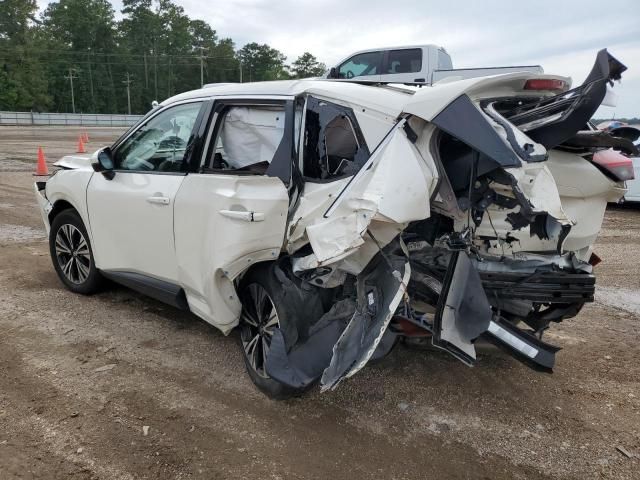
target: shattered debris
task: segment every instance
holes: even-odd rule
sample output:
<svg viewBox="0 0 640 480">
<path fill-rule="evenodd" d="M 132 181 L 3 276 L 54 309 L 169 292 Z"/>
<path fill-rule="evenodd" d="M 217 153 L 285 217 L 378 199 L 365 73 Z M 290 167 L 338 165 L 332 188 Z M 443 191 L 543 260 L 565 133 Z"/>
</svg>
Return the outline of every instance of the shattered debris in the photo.
<svg viewBox="0 0 640 480">
<path fill-rule="evenodd" d="M 113 369 L 117 364 L 108 364 L 93 370 L 96 372 L 103 372 L 108 371 Z"/>
</svg>

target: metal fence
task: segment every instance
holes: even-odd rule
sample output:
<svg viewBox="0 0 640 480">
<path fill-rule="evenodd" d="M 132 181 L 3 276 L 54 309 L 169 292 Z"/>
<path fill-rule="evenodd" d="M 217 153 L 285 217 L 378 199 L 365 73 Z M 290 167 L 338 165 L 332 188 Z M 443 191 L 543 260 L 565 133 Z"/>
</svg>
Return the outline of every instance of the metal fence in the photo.
<svg viewBox="0 0 640 480">
<path fill-rule="evenodd" d="M 0 125 L 50 125 L 54 126 L 58 125 L 81 126 L 125 127 L 133 125 L 143 117 L 139 115 L 97 114 L 93 114 L 49 113 L 23 112 L 10 112 L 0 111 Z"/>
</svg>

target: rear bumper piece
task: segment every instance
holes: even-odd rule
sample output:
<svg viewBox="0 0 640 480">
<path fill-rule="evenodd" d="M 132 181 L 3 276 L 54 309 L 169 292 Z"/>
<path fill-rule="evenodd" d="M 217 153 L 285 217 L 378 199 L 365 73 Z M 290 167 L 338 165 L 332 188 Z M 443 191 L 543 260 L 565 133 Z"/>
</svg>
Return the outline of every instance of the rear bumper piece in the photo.
<svg viewBox="0 0 640 480">
<path fill-rule="evenodd" d="M 477 338 L 482 337 L 501 347 L 518 359 L 536 368 L 547 370 L 554 368 L 555 354 L 559 349 L 542 341 L 530 333 L 519 328 L 496 314 L 492 310 L 479 273 L 473 263 L 465 252 L 459 251 L 452 254 L 447 270 L 433 324 L 432 341 L 435 346 L 445 350 L 468 365 L 474 365 L 476 358 L 474 342 Z"/>
<path fill-rule="evenodd" d="M 520 329 L 507 321 L 496 321 L 492 320 L 489 324 L 489 326 L 483 337 L 489 341 L 503 348 L 520 360 L 537 369 L 550 370 L 553 368 L 555 361 L 555 353 L 561 349 L 546 343 L 534 336 Z"/>
</svg>

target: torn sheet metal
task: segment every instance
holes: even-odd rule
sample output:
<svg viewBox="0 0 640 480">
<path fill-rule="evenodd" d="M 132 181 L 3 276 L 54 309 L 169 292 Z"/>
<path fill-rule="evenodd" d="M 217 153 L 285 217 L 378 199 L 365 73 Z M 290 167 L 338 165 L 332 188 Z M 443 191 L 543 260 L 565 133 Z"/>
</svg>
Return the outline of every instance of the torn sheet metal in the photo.
<svg viewBox="0 0 640 480">
<path fill-rule="evenodd" d="M 437 170 L 430 158 L 425 159 L 408 137 L 402 126 L 398 125 L 394 128 L 358 174 L 350 179 L 339 194 L 331 198 L 332 204 L 323 216 L 309 216 L 294 214 L 294 227 L 289 241 L 300 245 L 300 228 L 304 226 L 304 237 L 311 245 L 314 257 L 306 260 L 307 265 L 324 266 L 341 260 L 360 249 L 366 243 L 365 234 L 374 222 L 394 224 L 397 235 L 408 222 L 427 218 L 430 214 L 430 198 L 438 177 Z M 370 258 L 359 267 L 363 269 Z M 298 208 L 309 208 L 305 203 Z M 388 243 L 395 235 L 385 239 Z M 380 248 L 387 243 L 381 243 Z"/>
</svg>

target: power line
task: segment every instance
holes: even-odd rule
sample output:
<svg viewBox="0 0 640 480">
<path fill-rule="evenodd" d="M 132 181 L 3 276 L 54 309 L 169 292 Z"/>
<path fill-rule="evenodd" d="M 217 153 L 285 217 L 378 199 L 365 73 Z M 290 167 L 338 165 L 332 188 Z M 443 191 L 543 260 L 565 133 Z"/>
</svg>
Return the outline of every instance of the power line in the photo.
<svg viewBox="0 0 640 480">
<path fill-rule="evenodd" d="M 202 57 L 206 59 L 237 59 L 236 55 L 200 55 L 178 54 L 160 53 L 154 55 L 161 57 L 185 58 L 198 59 Z M 56 53 L 68 55 L 86 56 L 86 52 L 81 50 L 71 50 L 47 49 L 37 48 L 28 53 L 42 54 L 51 53 Z M 136 57 L 144 58 L 146 54 L 122 53 L 91 52 L 91 56 Z M 0 46 L 0 50 L 4 50 L 13 53 L 17 53 L 14 49 L 7 47 Z M 205 47 L 195 47 L 199 49 Z M 26 52 L 22 52 L 23 55 Z"/>
</svg>

